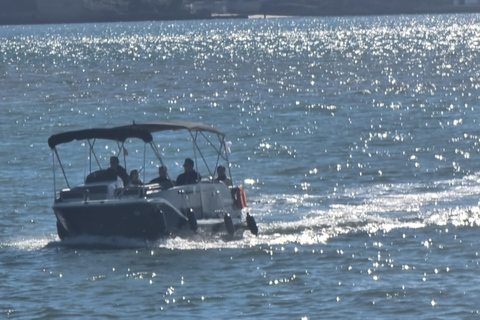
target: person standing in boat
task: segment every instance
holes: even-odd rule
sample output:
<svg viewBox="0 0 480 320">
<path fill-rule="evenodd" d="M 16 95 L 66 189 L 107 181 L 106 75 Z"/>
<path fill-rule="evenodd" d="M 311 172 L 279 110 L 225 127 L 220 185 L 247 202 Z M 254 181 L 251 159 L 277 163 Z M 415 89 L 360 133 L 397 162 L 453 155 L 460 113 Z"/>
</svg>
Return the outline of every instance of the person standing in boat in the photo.
<svg viewBox="0 0 480 320">
<path fill-rule="evenodd" d="M 173 187 L 174 186 L 172 181 L 170 179 L 167 174 L 167 167 L 165 166 L 160 166 L 158 170 L 159 175 L 160 176 L 150 181 L 149 184 L 155 184 L 155 183 L 159 184 L 162 188 L 163 189 L 168 189 Z"/>
<path fill-rule="evenodd" d="M 190 158 L 186 158 L 183 165 L 184 169 L 184 173 L 181 174 L 177 177 L 176 181 L 176 185 L 179 186 L 179 185 L 194 184 L 200 181 L 201 177 L 199 173 L 197 173 L 194 169 L 194 161 Z"/>
<path fill-rule="evenodd" d="M 232 186 L 232 182 L 231 179 L 226 176 L 226 169 L 224 166 L 220 165 L 217 168 L 217 178 L 214 180 L 217 182 L 222 182 L 227 186 Z"/>
<path fill-rule="evenodd" d="M 107 170 L 114 173 L 116 177 L 120 177 L 123 182 L 125 188 L 129 183 L 130 179 L 130 178 L 126 171 L 123 167 L 119 165 L 119 161 L 118 157 L 114 156 L 113 155 L 110 159 L 110 168 Z"/>
</svg>

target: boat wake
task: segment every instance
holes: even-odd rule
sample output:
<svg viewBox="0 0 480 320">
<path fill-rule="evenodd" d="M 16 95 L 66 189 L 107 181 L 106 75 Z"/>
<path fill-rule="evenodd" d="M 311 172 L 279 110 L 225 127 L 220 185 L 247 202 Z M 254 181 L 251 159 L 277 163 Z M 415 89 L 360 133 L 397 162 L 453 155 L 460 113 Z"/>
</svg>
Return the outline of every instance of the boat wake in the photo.
<svg viewBox="0 0 480 320">
<path fill-rule="evenodd" d="M 0 243 L 1 248 L 13 247 L 27 251 L 48 248 L 120 249 L 139 248 L 162 248 L 170 250 L 199 250 L 256 247 L 291 244 L 309 245 L 324 244 L 333 238 L 346 234 L 388 232 L 398 229 L 419 229 L 433 226 L 476 227 L 480 226 L 480 210 L 477 196 L 480 192 L 480 175 L 476 174 L 460 179 L 438 182 L 431 186 L 409 184 L 387 185 L 376 185 L 371 187 L 345 190 L 334 199 L 326 196 L 304 195 L 259 195 L 250 198 L 250 205 L 259 229 L 258 237 L 248 231 L 238 232 L 233 236 L 222 234 L 211 234 L 200 231 L 195 234 L 189 233 L 173 237 L 164 238 L 152 241 L 119 237 L 105 237 L 83 236 L 60 241 L 55 233 L 37 238 L 14 240 Z"/>
<path fill-rule="evenodd" d="M 30 251 L 45 249 L 74 249 L 99 250 L 140 249 L 196 250 L 227 249 L 284 245 L 289 244 L 310 245 L 325 244 L 331 239 L 342 235 L 358 233 L 374 234 L 378 232 L 389 232 L 396 229 L 418 229 L 430 226 L 466 226 L 473 227 L 480 226 L 480 209 L 476 207 L 465 208 L 463 207 L 441 208 L 426 212 L 413 212 L 409 215 L 372 213 L 363 211 L 357 206 L 343 205 L 335 205 L 328 211 L 311 211 L 299 219 L 290 221 L 270 221 L 266 218 L 257 220 L 259 231 L 258 236 L 253 235 L 248 231 L 231 236 L 227 235 L 200 233 L 164 238 L 153 241 L 120 237 L 81 236 L 60 241 L 56 234 L 46 237 L 16 240 L 0 243 L 0 247 L 14 247 L 21 250 Z"/>
</svg>

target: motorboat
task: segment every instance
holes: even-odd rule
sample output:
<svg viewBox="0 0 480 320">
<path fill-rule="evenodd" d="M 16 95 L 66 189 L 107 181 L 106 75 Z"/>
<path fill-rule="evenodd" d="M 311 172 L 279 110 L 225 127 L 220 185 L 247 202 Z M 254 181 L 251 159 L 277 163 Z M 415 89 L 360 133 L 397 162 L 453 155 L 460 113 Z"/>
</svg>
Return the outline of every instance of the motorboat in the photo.
<svg viewBox="0 0 480 320">
<path fill-rule="evenodd" d="M 240 184 L 232 184 L 214 179 L 217 168 L 221 165 L 228 169 L 229 181 L 233 181 L 229 159 L 229 144 L 223 132 L 207 124 L 188 122 L 154 122 L 136 123 L 132 124 L 108 128 L 93 128 L 64 132 L 52 135 L 47 141 L 52 151 L 53 164 L 54 198 L 53 210 L 55 215 L 58 235 L 61 240 L 84 235 L 101 236 L 117 236 L 150 240 L 159 238 L 200 232 L 225 234 L 230 236 L 248 230 L 257 236 L 258 228 L 254 218 L 249 212 L 244 187 Z M 196 171 L 204 177 L 188 184 L 176 185 L 174 178 L 172 184 L 166 186 L 161 183 L 149 183 L 147 169 L 170 166 L 176 157 L 180 157 L 188 155 L 195 164 Z M 125 170 L 135 167 L 145 183 L 135 184 L 130 180 L 121 178 L 103 163 L 112 155 L 119 160 Z M 81 160 L 62 162 L 59 150 L 67 144 L 73 144 L 73 151 L 66 151 L 68 157 L 79 156 L 83 159 L 83 174 Z M 71 185 L 70 180 L 75 180 L 79 184 Z"/>
</svg>

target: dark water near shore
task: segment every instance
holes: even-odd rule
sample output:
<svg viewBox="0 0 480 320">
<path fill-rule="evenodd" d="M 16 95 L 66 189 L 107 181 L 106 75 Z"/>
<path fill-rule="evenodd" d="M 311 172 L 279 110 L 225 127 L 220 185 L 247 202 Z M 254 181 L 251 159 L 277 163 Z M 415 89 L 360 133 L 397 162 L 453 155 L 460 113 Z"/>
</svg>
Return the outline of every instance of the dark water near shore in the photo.
<svg viewBox="0 0 480 320">
<path fill-rule="evenodd" d="M 415 16 L 163 22 L 0 27 L 0 134 L 2 143 L 0 185 L 2 208 L 0 212 L 0 311 L 4 318 L 21 319 L 93 318 L 98 319 L 227 319 L 303 319 L 364 318 L 401 319 L 471 319 L 479 316 L 479 254 L 480 130 L 477 123 L 480 112 L 480 15 L 419 15 Z M 190 239 L 166 239 L 151 243 L 128 240 L 88 238 L 62 243 L 57 239 L 53 212 L 52 157 L 46 141 L 51 134 L 69 130 L 126 124 L 133 122 L 160 120 L 206 122 L 224 131 L 232 142 L 232 172 L 236 181 L 246 187 L 250 210 L 256 218 L 261 235 L 230 239 L 202 236 Z M 172 176 L 181 172 L 182 157 L 168 164 Z M 155 175 L 153 163 L 146 172 Z"/>
</svg>

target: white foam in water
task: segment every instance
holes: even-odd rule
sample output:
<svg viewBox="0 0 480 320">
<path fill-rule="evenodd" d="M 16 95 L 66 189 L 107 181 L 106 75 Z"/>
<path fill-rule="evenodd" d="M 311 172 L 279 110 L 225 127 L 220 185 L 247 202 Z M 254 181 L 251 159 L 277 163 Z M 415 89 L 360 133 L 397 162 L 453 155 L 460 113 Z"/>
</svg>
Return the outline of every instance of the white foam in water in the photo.
<svg viewBox="0 0 480 320">
<path fill-rule="evenodd" d="M 322 196 L 308 195 L 263 195 L 255 199 L 252 196 L 250 210 L 256 219 L 260 235 L 254 236 L 248 231 L 237 233 L 233 238 L 226 235 L 211 235 L 200 232 L 194 235 L 179 236 L 151 241 L 114 237 L 83 236 L 62 241 L 54 234 L 48 237 L 25 238 L 1 244 L 5 247 L 14 247 L 22 250 L 31 251 L 53 246 L 96 248 L 122 248 L 155 247 L 177 250 L 203 250 L 223 248 L 237 248 L 264 245 L 280 245 L 290 243 L 306 245 L 325 243 L 331 238 L 343 234 L 359 232 L 373 233 L 381 230 L 388 231 L 400 228 L 416 229 L 431 225 L 480 226 L 480 212 L 477 195 L 480 194 L 479 173 L 462 178 L 437 182 L 431 187 L 419 184 L 375 185 L 364 188 L 345 190 L 340 204 L 334 201 L 328 206 L 322 205 Z"/>
<path fill-rule="evenodd" d="M 32 238 L 30 239 L 24 239 L 14 240 L 7 242 L 2 243 L 1 242 L 0 247 L 12 247 L 16 248 L 20 250 L 28 251 L 32 251 L 39 250 L 45 247 L 50 243 L 52 242 L 52 238 Z"/>
<path fill-rule="evenodd" d="M 177 237 L 158 241 L 156 245 L 174 250 L 187 250 L 246 247 L 265 244 L 272 245 L 280 245 L 289 243 L 308 244 L 326 243 L 330 238 L 343 234 L 362 232 L 372 233 L 382 230 L 388 231 L 400 228 L 416 229 L 431 225 L 480 225 L 480 210 L 477 206 L 477 200 L 473 201 L 469 197 L 480 193 L 480 188 L 476 183 L 478 176 L 470 176 L 463 179 L 442 182 L 429 189 L 419 184 L 400 184 L 391 186 L 377 185 L 367 191 L 360 189 L 353 193 L 357 195 L 352 203 L 332 204 L 325 208 L 321 206 L 321 197 L 300 195 L 268 195 L 256 200 L 262 205 L 257 211 L 254 203 L 251 208 L 261 232 L 257 238 L 246 231 L 242 237 L 238 235 L 232 239 L 226 236 L 214 236 L 201 234 L 185 238 Z"/>
</svg>

